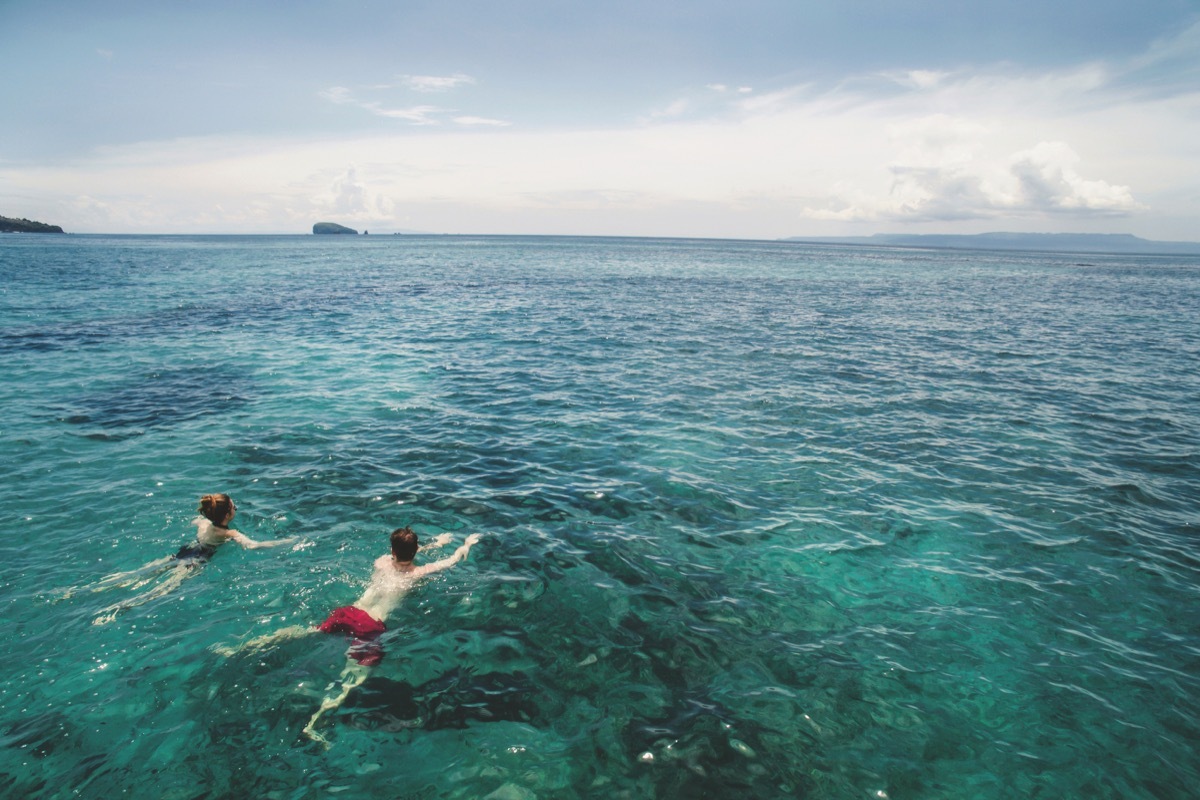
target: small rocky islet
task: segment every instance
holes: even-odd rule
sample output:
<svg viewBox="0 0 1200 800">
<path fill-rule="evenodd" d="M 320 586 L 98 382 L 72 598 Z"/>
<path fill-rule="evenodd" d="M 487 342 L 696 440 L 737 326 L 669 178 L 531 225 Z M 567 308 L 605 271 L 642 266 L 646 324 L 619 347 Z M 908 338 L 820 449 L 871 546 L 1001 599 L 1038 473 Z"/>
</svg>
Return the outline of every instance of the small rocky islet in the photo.
<svg viewBox="0 0 1200 800">
<path fill-rule="evenodd" d="M 356 230 L 336 223 L 328 222 L 319 222 L 314 224 L 312 230 L 313 234 L 332 234 L 355 235 L 359 234 Z"/>
</svg>

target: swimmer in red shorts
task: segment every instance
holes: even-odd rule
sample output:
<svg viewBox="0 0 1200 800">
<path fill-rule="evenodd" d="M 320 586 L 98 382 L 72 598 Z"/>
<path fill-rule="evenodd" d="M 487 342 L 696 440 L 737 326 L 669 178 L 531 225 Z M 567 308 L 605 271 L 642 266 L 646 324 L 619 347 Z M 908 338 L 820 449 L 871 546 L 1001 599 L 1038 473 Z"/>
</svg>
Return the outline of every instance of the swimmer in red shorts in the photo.
<svg viewBox="0 0 1200 800">
<path fill-rule="evenodd" d="M 366 668 L 379 664 L 383 657 L 383 649 L 378 639 L 386 630 L 386 620 L 417 580 L 452 566 L 465 558 L 480 538 L 479 534 L 472 534 L 448 557 L 419 567 L 413 563 L 420 546 L 417 535 L 407 527 L 393 531 L 390 538 L 391 553 L 376 559 L 370 581 L 365 591 L 352 605 L 337 608 L 318 627 L 292 626 L 252 640 L 237 648 L 214 647 L 219 654 L 230 655 L 245 649 L 258 649 L 279 641 L 318 632 L 350 634 L 352 641 L 346 656 L 357 663 L 347 665 L 342 674 L 342 687 L 337 696 L 327 696 L 303 732 L 314 740 L 328 744 L 315 730 L 315 723 L 324 712 L 338 708 L 353 689 L 362 683 L 368 674 Z M 430 547 L 444 546 L 452 538 L 450 534 L 442 534 L 434 539 Z"/>
<path fill-rule="evenodd" d="M 386 625 L 363 610 L 354 606 L 345 606 L 334 610 L 326 620 L 318 627 L 319 631 L 326 633 L 348 633 L 354 638 L 348 656 L 364 666 L 375 666 L 382 660 L 383 652 L 376 639 L 386 630 Z"/>
<path fill-rule="evenodd" d="M 326 633 L 348 633 L 354 638 L 348 656 L 364 666 L 374 666 L 382 660 L 382 650 L 377 641 L 386 628 L 385 621 L 417 579 L 450 567 L 465 558 L 474 544 L 479 540 L 479 534 L 472 534 L 450 557 L 421 566 L 415 566 L 414 560 L 419 548 L 419 538 L 409 527 L 394 530 L 390 536 L 391 554 L 382 556 L 375 561 L 371 580 L 361 597 L 351 605 L 335 609 L 316 630 Z M 449 541 L 449 534 L 444 534 L 434 540 L 433 546 L 441 546 Z"/>
</svg>

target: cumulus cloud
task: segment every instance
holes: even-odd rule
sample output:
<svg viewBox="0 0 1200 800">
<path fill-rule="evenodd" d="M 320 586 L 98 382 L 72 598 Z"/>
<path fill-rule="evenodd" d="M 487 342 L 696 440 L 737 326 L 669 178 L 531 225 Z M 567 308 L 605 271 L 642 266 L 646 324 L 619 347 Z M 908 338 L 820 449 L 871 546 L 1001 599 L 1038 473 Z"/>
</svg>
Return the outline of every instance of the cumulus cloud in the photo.
<svg viewBox="0 0 1200 800">
<path fill-rule="evenodd" d="M 832 202 L 830 206 L 805 210 L 813 219 L 852 222 L 882 221 L 897 222 L 926 222 L 1019 217 L 1127 215 L 1140 208 L 1129 187 L 1083 177 L 1075 170 L 1080 157 L 1063 142 L 1042 142 L 1024 151 L 1012 154 L 1001 164 L 971 157 L 965 150 L 936 162 L 915 160 L 890 166 L 891 183 L 885 195 L 873 195 L 861 192 Z"/>
<path fill-rule="evenodd" d="M 824 94 L 813 90 L 771 98 L 763 113 L 780 115 L 788 105 L 883 125 L 871 149 L 887 158 L 872 176 L 867 170 L 853 170 L 830 185 L 823 201 L 807 204 L 803 216 L 821 221 L 918 223 L 1006 218 L 1062 225 L 1064 220 L 1133 215 L 1149 208 L 1135 197 L 1132 176 L 1150 184 L 1152 174 L 1161 172 L 1154 146 L 1178 152 L 1173 126 L 1148 124 L 1150 119 L 1179 119 L 1179 101 L 1136 100 L 1122 87 L 1131 70 L 1144 68 L 1135 63 L 1090 63 L 1050 72 L 1017 72 L 1004 68 L 956 73 L 915 70 L 881 74 L 884 84 L 853 80 Z M 1133 153 L 1127 143 L 1138 139 L 1142 149 Z M 745 103 L 748 113 L 757 110 L 755 104 Z M 1139 171 L 1131 165 L 1136 162 L 1146 165 Z"/>
<path fill-rule="evenodd" d="M 350 168 L 342 175 L 335 179 L 331 187 L 333 198 L 332 209 L 340 214 L 354 215 L 366 210 L 366 189 L 358 180 L 355 168 Z"/>
<path fill-rule="evenodd" d="M 1101 180 L 1086 180 L 1074 170 L 1080 159 L 1070 147 L 1060 142 L 1043 142 L 1027 151 L 1013 155 L 1010 170 L 1018 185 L 1018 203 L 1029 209 L 1050 212 L 1084 212 L 1104 214 L 1124 214 L 1138 208 L 1128 186 L 1113 185 Z"/>
</svg>

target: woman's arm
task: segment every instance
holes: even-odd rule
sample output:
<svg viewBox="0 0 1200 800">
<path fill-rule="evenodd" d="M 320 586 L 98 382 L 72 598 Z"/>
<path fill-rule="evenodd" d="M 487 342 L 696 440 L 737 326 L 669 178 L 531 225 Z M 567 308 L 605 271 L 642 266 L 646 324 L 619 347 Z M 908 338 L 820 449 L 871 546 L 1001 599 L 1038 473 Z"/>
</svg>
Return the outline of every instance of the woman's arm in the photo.
<svg viewBox="0 0 1200 800">
<path fill-rule="evenodd" d="M 252 540 L 247 536 L 238 531 L 232 529 L 228 531 L 228 538 L 236 542 L 243 547 L 247 549 L 255 549 L 281 546 L 295 541 L 300 537 L 289 537 L 275 540 L 259 541 Z"/>
</svg>

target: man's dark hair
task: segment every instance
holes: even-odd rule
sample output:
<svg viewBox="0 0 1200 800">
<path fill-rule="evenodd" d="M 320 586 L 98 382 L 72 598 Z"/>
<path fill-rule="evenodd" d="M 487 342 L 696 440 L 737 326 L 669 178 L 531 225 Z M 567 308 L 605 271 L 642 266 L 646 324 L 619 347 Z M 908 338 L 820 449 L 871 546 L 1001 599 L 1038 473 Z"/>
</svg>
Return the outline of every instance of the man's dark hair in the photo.
<svg viewBox="0 0 1200 800">
<path fill-rule="evenodd" d="M 409 562 L 413 560 L 418 549 L 419 545 L 417 534 L 408 527 L 395 529 L 391 534 L 390 541 L 393 557 L 400 562 Z"/>
</svg>

